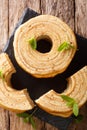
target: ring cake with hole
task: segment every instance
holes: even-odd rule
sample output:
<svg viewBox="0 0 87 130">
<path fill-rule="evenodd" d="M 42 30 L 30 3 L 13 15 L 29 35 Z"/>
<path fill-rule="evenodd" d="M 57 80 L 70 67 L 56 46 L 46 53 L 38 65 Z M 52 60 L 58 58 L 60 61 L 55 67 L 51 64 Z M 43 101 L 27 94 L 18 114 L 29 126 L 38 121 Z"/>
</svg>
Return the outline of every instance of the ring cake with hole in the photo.
<svg viewBox="0 0 87 130">
<path fill-rule="evenodd" d="M 47 78 L 52 77 L 65 71 L 69 65 L 73 58 L 77 48 L 76 40 L 73 31 L 62 21 L 58 18 L 54 16 L 46 15 L 41 15 L 31 19 L 25 23 L 20 26 L 15 33 L 13 45 L 14 47 L 14 53 L 16 60 L 20 67 L 22 67 L 25 71 L 34 76 L 38 78 Z M 60 94 L 56 92 L 53 90 L 51 90 L 40 97 L 33 102 L 31 98 L 28 94 L 26 89 L 18 91 L 13 89 L 11 83 L 10 84 L 11 75 L 16 71 L 9 58 L 7 54 L 3 53 L 1 54 L 0 55 L 0 105 L 1 106 L 9 110 L 11 110 L 19 113 L 20 112 L 26 111 L 34 108 L 35 104 L 36 103 L 40 108 L 53 115 L 65 117 L 67 117 L 71 115 L 73 111 L 71 107 L 68 107 L 64 101 L 61 97 L 62 94 L 70 97 L 73 98 L 78 105 L 78 107 L 81 107 L 87 100 L 87 66 L 84 67 L 80 70 L 68 78 L 68 83 L 67 88 L 64 92 Z M 32 39 L 32 36 L 35 43 L 36 44 L 37 42 L 37 48 L 32 48 L 31 44 L 29 39 Z M 60 87 L 62 86 L 57 86 Z"/>
<path fill-rule="evenodd" d="M 20 67 L 22 67 L 25 71 L 34 76 L 38 78 L 47 78 L 52 77 L 65 71 L 69 65 L 73 58 L 77 48 L 76 39 L 74 34 L 70 27 L 58 18 L 54 16 L 48 15 L 42 15 L 38 16 L 29 20 L 20 26 L 17 30 L 14 37 L 14 41 L 13 43 L 14 49 L 14 53 L 16 60 Z M 71 49 L 63 51 L 58 51 L 59 46 L 64 42 L 68 42 L 74 46 L 74 49 L 71 48 Z M 31 45 L 29 44 L 28 40 L 32 38 L 33 36 L 36 40 L 38 45 L 37 49 L 32 49 Z M 46 51 L 45 52 L 40 50 L 38 46 L 42 46 L 42 50 L 44 47 L 45 49 L 48 43 L 49 45 L 49 49 Z M 43 43 L 40 42 L 42 41 Z"/>
<path fill-rule="evenodd" d="M 61 97 L 62 94 L 66 95 L 67 96 L 71 97 L 76 100 L 77 104 L 78 102 L 78 107 L 81 107 L 87 100 L 87 65 L 80 70 L 74 74 L 70 77 L 68 79 L 68 84 L 67 89 L 61 94 L 56 93 L 54 90 L 51 90 L 34 101 L 36 102 L 36 103 L 40 108 L 53 115 L 59 116 L 66 117 L 70 116 L 72 113 L 72 108 L 68 107 L 64 101 Z M 18 90 L 13 89 L 10 81 L 11 77 L 12 74 L 16 72 L 16 71 L 9 58 L 7 54 L 3 53 L 1 54 L 0 55 L 0 90 L 0 106 L 3 108 L 16 112 L 16 113 L 20 113 L 25 111 L 33 109 L 34 107 L 35 106 L 26 89 L 18 91 Z M 2 75 L 1 73 L 2 71 Z"/>
</svg>

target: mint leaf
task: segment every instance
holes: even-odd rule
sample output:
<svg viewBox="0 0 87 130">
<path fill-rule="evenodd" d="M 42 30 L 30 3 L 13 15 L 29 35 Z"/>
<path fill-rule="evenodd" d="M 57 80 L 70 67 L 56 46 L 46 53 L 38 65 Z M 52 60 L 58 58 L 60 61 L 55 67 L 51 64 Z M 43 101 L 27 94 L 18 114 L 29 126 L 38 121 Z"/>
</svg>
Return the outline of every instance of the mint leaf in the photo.
<svg viewBox="0 0 87 130">
<path fill-rule="evenodd" d="M 22 117 L 24 122 L 27 123 L 31 123 L 31 124 L 34 129 L 35 130 L 36 130 L 36 127 L 35 122 L 33 118 L 33 114 L 36 112 L 37 108 L 35 109 L 34 110 L 31 114 L 28 114 L 27 112 L 16 114 L 18 117 Z"/>
<path fill-rule="evenodd" d="M 29 116 L 29 114 L 25 112 L 24 113 L 20 113 L 16 114 L 18 117 L 22 117 L 25 118 Z"/>
<path fill-rule="evenodd" d="M 70 97 L 65 95 L 61 95 L 62 99 L 68 102 L 75 102 L 75 100 L 74 99 Z"/>
<path fill-rule="evenodd" d="M 0 78 L 4 79 L 3 73 L 1 69 L 0 72 Z"/>
<path fill-rule="evenodd" d="M 61 95 L 62 99 L 66 101 L 66 104 L 67 106 L 72 108 L 73 114 L 77 117 L 79 113 L 79 110 L 78 105 L 74 99 L 65 95 Z"/>
<path fill-rule="evenodd" d="M 75 103 L 73 105 L 73 114 L 77 117 L 79 113 L 79 110 L 78 105 L 79 104 Z"/>
<path fill-rule="evenodd" d="M 70 44 L 72 43 L 67 42 L 63 42 L 58 48 L 59 53 L 61 51 L 68 50 L 75 47 L 72 45 Z"/>
<path fill-rule="evenodd" d="M 68 102 L 65 104 L 69 107 L 73 107 L 74 102 L 70 101 L 72 102 Z"/>
<path fill-rule="evenodd" d="M 23 118 L 23 120 L 25 123 L 29 123 L 29 117 L 25 117 L 27 118 Z"/>
<path fill-rule="evenodd" d="M 31 124 L 34 129 L 35 130 L 36 130 L 36 127 L 35 122 L 32 116 L 34 115 L 30 114 L 29 114 L 25 112 L 23 113 L 15 114 L 19 117 L 22 117 L 24 122 L 27 123 L 31 123 Z"/>
<path fill-rule="evenodd" d="M 37 42 L 35 38 L 33 37 L 34 38 L 30 38 L 28 41 L 30 44 L 33 50 L 34 48 L 34 51 L 37 47 Z"/>
<path fill-rule="evenodd" d="M 32 116 L 29 121 L 32 125 L 32 126 L 34 129 L 35 130 L 36 130 L 36 127 L 35 122 Z"/>
</svg>

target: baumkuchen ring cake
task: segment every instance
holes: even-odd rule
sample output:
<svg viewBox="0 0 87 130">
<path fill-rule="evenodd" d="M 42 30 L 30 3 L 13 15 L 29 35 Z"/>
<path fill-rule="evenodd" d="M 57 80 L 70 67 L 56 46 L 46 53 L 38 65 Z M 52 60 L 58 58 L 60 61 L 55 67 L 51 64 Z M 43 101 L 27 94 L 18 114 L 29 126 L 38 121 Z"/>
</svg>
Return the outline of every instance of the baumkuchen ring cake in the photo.
<svg viewBox="0 0 87 130">
<path fill-rule="evenodd" d="M 19 90 L 21 91 L 13 89 L 10 81 L 11 79 L 11 75 L 16 72 L 16 71 L 12 63 L 11 62 L 11 61 L 6 53 L 1 53 L 0 56 L 0 106 L 6 109 L 13 111 L 17 113 L 19 113 L 29 110 L 33 109 L 35 105 L 34 104 L 27 91 L 27 89 Z"/>
<path fill-rule="evenodd" d="M 67 24 L 66 24 L 58 18 L 54 16 L 48 15 L 42 15 L 38 16 L 29 20 L 20 26 L 17 30 L 14 37 L 14 42 L 13 44 L 14 48 L 14 52 L 17 63 L 27 72 L 32 75 L 39 78 L 46 78 L 55 76 L 57 74 L 64 72 L 69 65 L 75 53 L 77 48 L 75 36 L 73 32 Z M 37 49 L 33 49 L 29 43 L 29 39 L 31 39 L 34 38 L 38 44 L 38 46 L 43 43 L 39 43 L 40 40 L 43 40 L 44 42 L 43 48 L 45 48 L 47 42 L 44 41 L 48 41 L 50 43 L 50 47 L 51 46 L 49 51 L 44 53 L 37 50 L 39 49 L 35 48 Z M 71 48 L 69 48 L 69 46 L 66 46 L 66 42 L 67 44 L 68 42 Z M 65 45 L 65 50 L 61 51 L 59 51 L 64 47 Z M 60 47 L 60 50 L 58 48 Z"/>
<path fill-rule="evenodd" d="M 87 66 L 84 67 L 80 70 L 74 74 L 70 77 L 68 79 L 68 83 L 67 88 L 63 93 L 59 94 L 54 91 L 55 90 L 50 90 L 50 91 L 43 95 L 38 99 L 36 100 L 36 104 L 41 108 L 49 113 L 53 115 L 65 117 L 69 117 L 73 112 L 72 107 L 67 106 L 65 101 L 61 98 L 61 95 L 65 95 L 70 97 L 76 100 L 76 102 L 78 105 L 78 107 L 81 107 L 87 100 Z M 57 86 L 60 87 L 62 86 Z"/>
</svg>

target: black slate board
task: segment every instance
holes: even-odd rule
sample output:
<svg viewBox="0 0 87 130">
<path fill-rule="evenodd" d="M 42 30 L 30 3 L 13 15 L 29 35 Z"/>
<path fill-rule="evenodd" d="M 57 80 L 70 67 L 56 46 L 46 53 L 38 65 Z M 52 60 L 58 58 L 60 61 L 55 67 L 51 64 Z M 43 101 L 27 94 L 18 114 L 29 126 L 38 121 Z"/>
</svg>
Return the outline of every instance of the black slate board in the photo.
<svg viewBox="0 0 87 130">
<path fill-rule="evenodd" d="M 24 86 L 27 88 L 32 99 L 34 100 L 36 99 L 46 92 L 53 88 L 54 88 L 55 91 L 60 93 L 61 92 L 66 88 L 66 83 L 67 85 L 65 78 L 69 77 L 71 75 L 77 71 L 84 66 L 87 65 L 87 56 L 86 58 L 87 52 L 87 39 L 84 38 L 76 34 L 77 41 L 78 45 L 78 51 L 77 51 L 75 56 L 70 65 L 66 71 L 60 75 L 58 75 L 54 78 L 44 79 L 38 79 L 33 77 L 22 70 L 18 65 L 14 57 L 13 44 L 14 35 L 15 31 L 21 24 L 25 22 L 31 18 L 36 16 L 39 15 L 38 13 L 28 8 L 28 9 L 25 10 L 17 25 L 8 41 L 3 51 L 4 52 L 6 52 L 9 56 L 13 64 L 17 71 L 16 74 L 13 74 L 11 81 L 15 89 L 22 89 L 24 88 Z M 60 129 L 61 130 L 67 130 L 67 129 L 73 118 L 73 116 L 72 116 L 68 118 L 64 118 L 51 115 L 45 112 L 39 108 L 37 106 L 37 111 L 35 112 L 35 116 L 46 122 L 47 122 Z M 59 88 L 58 86 L 63 86 Z M 20 88 L 19 87 L 20 85 Z"/>
</svg>

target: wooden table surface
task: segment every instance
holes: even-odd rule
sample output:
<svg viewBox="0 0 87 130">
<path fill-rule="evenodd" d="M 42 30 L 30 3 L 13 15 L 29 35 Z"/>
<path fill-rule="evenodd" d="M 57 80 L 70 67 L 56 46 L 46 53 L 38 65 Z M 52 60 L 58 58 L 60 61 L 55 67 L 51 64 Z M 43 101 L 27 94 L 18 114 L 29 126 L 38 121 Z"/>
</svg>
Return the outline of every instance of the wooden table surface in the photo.
<svg viewBox="0 0 87 130">
<path fill-rule="evenodd" d="M 44 14 L 49 14 L 54 15 L 59 17 L 64 21 L 77 33 L 87 38 L 87 0 L 0 0 L 0 53 L 1 51 L 6 43 L 6 42 L 13 30 L 20 17 L 22 14 L 23 10 L 27 7 L 31 8 L 39 13 Z M 27 124 L 23 123 L 22 119 L 18 118 L 15 113 L 10 112 L 1 108 L 0 109 L 0 130 L 33 130 L 31 124 Z M 84 115 L 84 118 L 82 122 L 78 124 L 77 124 L 73 122 L 70 125 L 68 130 L 87 130 L 87 103 L 81 108 L 80 112 Z M 35 117 L 35 121 L 37 128 L 37 130 L 60 130 L 52 126 L 36 118 Z"/>
</svg>

